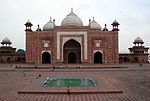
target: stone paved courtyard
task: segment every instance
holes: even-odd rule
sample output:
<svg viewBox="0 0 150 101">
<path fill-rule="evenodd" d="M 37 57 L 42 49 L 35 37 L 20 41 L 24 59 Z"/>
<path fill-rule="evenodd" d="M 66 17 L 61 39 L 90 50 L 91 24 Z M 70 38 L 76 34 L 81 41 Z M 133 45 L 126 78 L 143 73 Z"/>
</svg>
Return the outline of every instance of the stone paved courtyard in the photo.
<svg viewBox="0 0 150 101">
<path fill-rule="evenodd" d="M 12 64 L 0 64 L 0 101 L 150 101 L 150 64 L 143 64 L 140 68 L 139 64 L 133 64 L 111 65 L 81 65 L 81 68 L 73 68 L 55 69 L 53 72 L 49 69 L 15 69 L 16 65 L 22 67 L 34 67 L 34 65 L 16 64 L 10 65 Z M 43 93 L 35 94 L 27 94 L 29 93 L 22 94 L 18 94 L 18 91 L 24 89 L 30 85 L 32 85 L 31 88 L 35 86 L 35 87 L 39 86 L 44 79 L 46 79 L 46 77 L 89 77 L 96 78 L 98 81 L 102 79 L 107 81 L 116 88 L 121 90 L 124 92 L 122 93 L 77 93 L 69 95 L 56 93 L 57 94 L 41 94 Z M 128 67 L 126 68 L 110 68 L 112 67 Z M 40 67 L 45 67 L 50 65 L 40 65 Z M 108 89 L 112 89 L 112 87 L 108 85 Z M 90 69 L 84 68 L 85 67 L 90 67 Z M 41 73 L 41 77 L 37 77 L 40 75 Z"/>
</svg>

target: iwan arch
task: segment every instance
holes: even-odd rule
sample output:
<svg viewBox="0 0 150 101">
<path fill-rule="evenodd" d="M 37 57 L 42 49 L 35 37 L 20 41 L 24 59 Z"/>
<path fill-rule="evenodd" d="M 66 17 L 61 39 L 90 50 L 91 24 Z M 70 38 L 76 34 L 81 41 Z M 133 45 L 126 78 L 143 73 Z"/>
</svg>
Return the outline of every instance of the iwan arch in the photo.
<svg viewBox="0 0 150 101">
<path fill-rule="evenodd" d="M 119 63 L 118 44 L 118 31 L 119 31 L 118 27 L 119 23 L 116 20 L 111 24 L 113 28 L 109 31 L 105 24 L 104 28 L 101 28 L 100 24 L 97 23 L 94 18 L 91 20 L 89 20 L 89 24 L 85 26 L 84 26 L 82 21 L 71 9 L 71 11 L 62 21 L 60 26 L 55 25 L 55 20 L 50 19 L 43 27 L 43 29 L 40 28 L 39 25 L 36 31 L 31 30 L 32 24 L 30 21 L 27 21 L 25 25 L 26 27 L 26 62 L 28 63 L 47 64 L 45 63 L 52 64 L 57 64 L 66 63 L 64 64 L 72 63 L 79 64 L 77 63 L 85 64 L 104 63 L 102 64 L 115 63 Z"/>
</svg>

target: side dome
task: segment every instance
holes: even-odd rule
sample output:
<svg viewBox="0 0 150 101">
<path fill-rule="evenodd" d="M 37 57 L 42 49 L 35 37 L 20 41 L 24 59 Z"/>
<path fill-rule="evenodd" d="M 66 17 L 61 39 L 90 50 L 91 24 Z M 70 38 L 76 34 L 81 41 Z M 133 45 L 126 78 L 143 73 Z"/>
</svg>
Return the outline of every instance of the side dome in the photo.
<svg viewBox="0 0 150 101">
<path fill-rule="evenodd" d="M 67 26 L 71 25 L 76 26 L 83 26 L 83 22 L 82 21 L 73 11 L 73 9 L 71 9 L 71 12 L 62 20 L 61 25 L 62 26 Z"/>
<path fill-rule="evenodd" d="M 139 43 L 143 44 L 144 43 L 142 39 L 138 36 L 134 41 L 133 43 L 135 43 L 133 44 Z"/>
<path fill-rule="evenodd" d="M 49 22 L 46 23 L 43 27 L 43 31 L 48 31 L 54 29 L 55 25 L 53 21 L 52 23 L 51 16 Z"/>
<path fill-rule="evenodd" d="M 94 16 L 93 19 L 93 20 L 90 24 L 90 29 L 101 30 L 101 26 L 94 20 Z"/>
<path fill-rule="evenodd" d="M 11 42 L 7 37 L 3 39 L 1 43 L 2 44 L 9 44 L 9 45 L 13 43 Z"/>
</svg>

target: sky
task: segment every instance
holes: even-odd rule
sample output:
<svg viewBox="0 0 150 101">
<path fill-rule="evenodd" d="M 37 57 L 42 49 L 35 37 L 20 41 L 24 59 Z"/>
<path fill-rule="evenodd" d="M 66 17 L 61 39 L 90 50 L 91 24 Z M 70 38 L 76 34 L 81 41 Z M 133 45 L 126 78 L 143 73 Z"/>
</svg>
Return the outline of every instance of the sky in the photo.
<svg viewBox="0 0 150 101">
<path fill-rule="evenodd" d="M 80 17 L 82 21 L 85 26 L 88 25 L 89 19 L 95 18 L 96 22 L 97 22 L 101 25 L 102 29 L 106 23 L 109 30 L 113 30 L 111 24 L 115 19 L 120 23 L 119 28 L 120 29 L 119 34 L 119 52 L 122 53 L 129 53 L 128 48 L 133 46 L 133 42 L 138 36 L 142 38 L 145 43 L 143 44 L 147 47 L 150 47 L 150 39 L 149 41 L 150 33 L 150 0 L 0 0 L 0 42 L 6 37 L 10 39 L 12 43 L 12 47 L 21 48 L 21 49 L 25 49 L 25 28 L 24 24 L 26 23 L 28 19 L 32 22 L 33 26 L 32 29 L 35 30 L 37 29 L 37 25 L 39 24 L 41 28 L 49 21 L 50 17 L 55 20 L 56 25 L 60 26 L 63 19 L 66 15 L 70 13 L 72 7 L 75 14 L 76 14 Z"/>
</svg>

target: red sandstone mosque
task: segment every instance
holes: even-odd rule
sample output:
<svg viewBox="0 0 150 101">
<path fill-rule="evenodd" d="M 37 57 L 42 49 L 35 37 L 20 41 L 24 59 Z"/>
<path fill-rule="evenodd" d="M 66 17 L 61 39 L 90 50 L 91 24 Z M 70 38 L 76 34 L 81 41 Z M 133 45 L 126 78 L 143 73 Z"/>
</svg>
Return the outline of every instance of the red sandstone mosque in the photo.
<svg viewBox="0 0 150 101">
<path fill-rule="evenodd" d="M 60 26 L 55 25 L 55 20 L 50 19 L 43 27 L 43 29 L 40 28 L 39 25 L 36 31 L 33 31 L 31 27 L 33 26 L 31 22 L 28 20 L 25 25 L 26 27 L 26 50 L 25 54 L 19 54 L 16 52 L 16 48 L 12 48 L 10 45 L 12 44 L 10 40 L 6 38 L 1 42 L 2 46 L 0 48 L 0 61 L 1 63 L 5 62 L 9 63 L 10 62 L 24 62 L 26 59 L 26 63 L 43 64 L 47 63 L 50 64 L 72 63 L 91 64 L 99 63 L 104 64 L 115 63 L 113 64 L 120 63 L 147 63 L 148 61 L 148 47 L 143 46 L 144 42 L 143 41 L 140 37 L 137 37 L 134 41 L 134 46 L 131 48 L 129 48 L 130 53 L 120 54 L 119 55 L 118 48 L 118 31 L 119 31 L 118 27 L 119 23 L 115 20 L 111 25 L 112 25 L 112 30 L 108 30 L 105 23 L 103 30 L 99 23 L 96 22 L 94 18 L 90 20 L 88 25 L 84 26 L 82 20 L 74 13 L 72 8 L 70 13 L 63 19 Z"/>
<path fill-rule="evenodd" d="M 31 26 L 32 28 L 32 23 L 28 20 L 25 25 L 26 27 L 26 62 L 29 63 L 35 63 L 40 64 L 49 63 L 53 64 L 62 63 L 80 63 L 84 64 L 89 63 L 87 64 L 104 63 L 102 64 L 125 62 L 141 62 L 145 63 L 148 62 L 148 50 L 149 48 L 143 46 L 143 41 L 139 36 L 134 42 L 135 46 L 131 48 L 129 48 L 130 52 L 131 53 L 125 54 L 119 54 L 118 51 L 118 31 L 119 31 L 118 27 L 119 23 L 115 20 L 111 25 L 112 25 L 112 30 L 108 30 L 106 26 L 102 29 L 99 23 L 96 22 L 94 18 L 90 20 L 88 25 L 84 26 L 82 20 L 74 13 L 72 8 L 70 13 L 63 19 L 60 26 L 55 25 L 55 20 L 50 19 L 43 27 L 43 29 L 40 28 L 39 25 L 36 31 L 32 31 Z"/>
<path fill-rule="evenodd" d="M 110 32 L 106 27 L 106 26 L 102 29 L 100 25 L 96 22 L 94 18 L 91 20 L 89 20 L 89 24 L 86 26 L 84 26 L 82 20 L 74 13 L 72 8 L 70 13 L 62 20 L 61 25 L 62 26 L 58 26 L 55 24 L 55 20 L 50 19 L 43 27 L 43 31 L 38 25 L 38 27 L 36 31 L 32 31 L 31 26 L 32 28 L 32 23 L 28 20 L 25 25 L 26 27 L 26 62 L 29 63 L 35 63 L 39 64 L 44 63 L 49 63 L 53 64 L 62 63 L 80 63 L 84 64 L 89 63 L 87 64 L 102 63 L 119 63 L 118 44 L 118 31 L 119 31 L 118 27 L 119 23 L 116 20 L 111 24 L 113 28 Z"/>
</svg>

